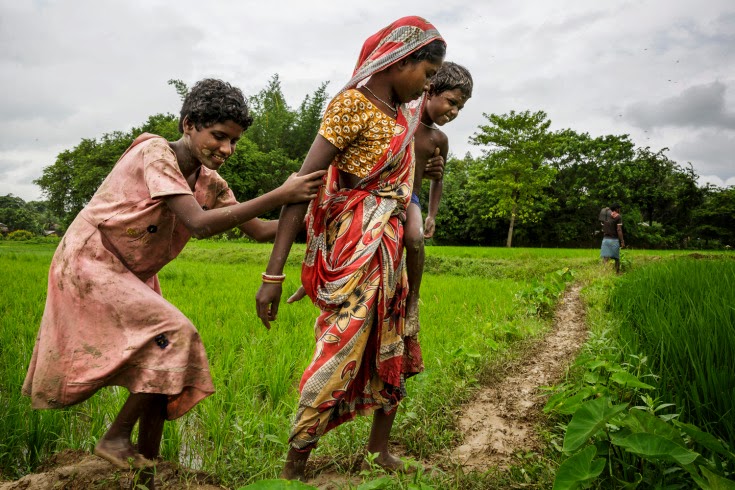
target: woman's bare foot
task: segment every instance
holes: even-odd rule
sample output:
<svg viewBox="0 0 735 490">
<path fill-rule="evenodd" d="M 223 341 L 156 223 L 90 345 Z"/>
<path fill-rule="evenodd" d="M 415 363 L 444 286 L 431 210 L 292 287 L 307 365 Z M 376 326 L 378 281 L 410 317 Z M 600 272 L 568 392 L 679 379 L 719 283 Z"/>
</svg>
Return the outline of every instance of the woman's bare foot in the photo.
<svg viewBox="0 0 735 490">
<path fill-rule="evenodd" d="M 280 475 L 280 479 L 291 480 L 297 480 L 302 482 L 306 482 L 305 469 L 310 453 L 311 452 L 299 452 L 292 448 L 291 448 L 287 455 L 285 465 Z"/>
</svg>

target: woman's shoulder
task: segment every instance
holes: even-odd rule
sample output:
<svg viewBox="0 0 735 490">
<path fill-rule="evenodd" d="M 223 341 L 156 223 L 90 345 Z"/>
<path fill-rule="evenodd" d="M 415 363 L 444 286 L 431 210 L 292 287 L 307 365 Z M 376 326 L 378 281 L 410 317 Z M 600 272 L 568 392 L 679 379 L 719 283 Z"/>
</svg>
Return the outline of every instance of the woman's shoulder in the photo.
<svg viewBox="0 0 735 490">
<path fill-rule="evenodd" d="M 347 111 L 358 112 L 375 109 L 373 105 L 367 97 L 360 91 L 356 89 L 348 89 L 336 95 L 329 104 L 333 108 L 339 108 Z"/>
</svg>

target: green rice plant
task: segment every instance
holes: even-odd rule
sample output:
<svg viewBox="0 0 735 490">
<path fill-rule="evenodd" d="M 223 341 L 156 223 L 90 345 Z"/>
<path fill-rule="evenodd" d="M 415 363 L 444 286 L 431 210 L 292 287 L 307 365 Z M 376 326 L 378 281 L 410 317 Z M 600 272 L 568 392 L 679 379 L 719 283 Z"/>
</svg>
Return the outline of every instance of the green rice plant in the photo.
<svg viewBox="0 0 735 490">
<path fill-rule="evenodd" d="M 166 458 L 217 476 L 224 484 L 234 487 L 277 476 L 283 464 L 292 419 L 297 405 L 299 380 L 314 351 L 313 325 L 318 311 L 307 299 L 289 306 L 284 299 L 298 288 L 304 245 L 296 245 L 287 263 L 283 300 L 274 327 L 266 331 L 255 314 L 254 297 L 272 246 L 235 240 L 221 241 L 191 240 L 179 258 L 160 271 L 163 295 L 195 323 L 205 344 L 217 393 L 200 402 L 187 416 L 165 426 L 162 454 Z M 526 315 L 514 302 L 514 293 L 528 287 L 532 279 L 573 265 L 583 275 L 596 268 L 597 250 L 444 248 L 428 247 L 426 255 L 442 267 L 426 270 L 421 293 L 421 341 L 426 371 L 407 381 L 409 396 L 401 403 L 393 437 L 413 459 L 425 458 L 455 445 L 458 438 L 454 418 L 458 409 L 488 377 L 519 353 L 522 346 L 548 329 L 549 319 Z M 34 411 L 20 390 L 38 330 L 45 299 L 48 268 L 55 243 L 1 242 L 0 247 L 1 286 L 0 390 L 0 471 L 9 478 L 33 471 L 49 454 L 69 447 L 90 451 L 117 413 L 128 393 L 122 388 L 104 389 L 83 403 L 63 410 Z M 314 452 L 314 462 L 333 461 L 344 470 L 363 452 L 371 420 L 362 417 L 327 434 Z M 515 480 L 548 478 L 549 467 L 528 465 L 501 477 L 454 473 L 424 475 L 422 482 L 437 488 L 509 488 Z M 396 488 L 410 488 L 411 480 L 398 480 Z"/>
<path fill-rule="evenodd" d="M 648 355 L 652 369 L 660 378 L 662 397 L 680 406 L 686 417 L 727 441 L 731 447 L 735 446 L 735 377 L 732 370 L 735 365 L 735 260 L 704 260 L 684 259 L 653 264 L 628 275 L 616 286 L 611 296 L 611 310 L 622 318 L 620 335 L 630 352 L 644 352 Z"/>
</svg>

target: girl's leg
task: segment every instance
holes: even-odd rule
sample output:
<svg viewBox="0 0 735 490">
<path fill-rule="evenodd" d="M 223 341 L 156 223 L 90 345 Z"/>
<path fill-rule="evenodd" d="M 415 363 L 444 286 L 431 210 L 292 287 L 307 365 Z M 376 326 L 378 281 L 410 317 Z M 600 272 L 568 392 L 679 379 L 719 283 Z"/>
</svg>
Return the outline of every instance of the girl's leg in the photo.
<svg viewBox="0 0 735 490">
<path fill-rule="evenodd" d="M 131 393 L 110 428 L 98 442 L 95 448 L 95 454 L 107 460 L 118 467 L 126 469 L 130 467 L 129 457 L 133 459 L 133 467 L 143 467 L 151 464 L 137 452 L 130 441 L 133 428 L 143 413 L 149 408 L 151 400 L 160 395 L 156 394 L 136 393 Z"/>
<path fill-rule="evenodd" d="M 157 394 L 150 402 L 149 408 L 142 412 L 140 419 L 138 443 L 138 451 L 145 457 L 152 460 L 158 457 L 162 435 L 167 413 L 166 406 L 167 408 L 168 396 L 161 394 Z"/>
<path fill-rule="evenodd" d="M 404 243 L 406 251 L 406 260 L 409 290 L 407 298 L 407 307 L 406 316 L 408 329 L 418 329 L 418 310 L 419 292 L 424 265 L 424 243 L 422 217 L 419 206 L 412 202 L 407 209 L 407 216 L 406 227 L 404 231 Z M 416 334 L 416 331 L 410 331 L 406 333 L 412 335 Z"/>
<path fill-rule="evenodd" d="M 379 465 L 385 469 L 394 471 L 402 469 L 404 465 L 403 461 L 390 453 L 388 445 L 390 434 L 394 420 L 398 410 L 397 408 L 387 415 L 383 409 L 379 409 L 374 412 L 373 423 L 368 443 L 367 450 L 372 453 L 379 453 L 375 461 Z"/>
</svg>

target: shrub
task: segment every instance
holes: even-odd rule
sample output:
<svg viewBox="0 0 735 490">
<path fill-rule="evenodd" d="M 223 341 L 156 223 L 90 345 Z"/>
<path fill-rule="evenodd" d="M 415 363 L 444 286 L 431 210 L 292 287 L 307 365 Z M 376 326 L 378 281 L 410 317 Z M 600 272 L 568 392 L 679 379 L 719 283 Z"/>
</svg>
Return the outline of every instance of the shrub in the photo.
<svg viewBox="0 0 735 490">
<path fill-rule="evenodd" d="M 7 235 L 7 240 L 20 241 L 26 241 L 34 239 L 34 234 L 29 231 L 23 230 L 17 230 L 12 232 Z"/>
</svg>

